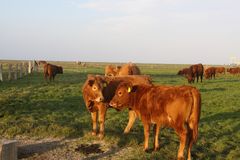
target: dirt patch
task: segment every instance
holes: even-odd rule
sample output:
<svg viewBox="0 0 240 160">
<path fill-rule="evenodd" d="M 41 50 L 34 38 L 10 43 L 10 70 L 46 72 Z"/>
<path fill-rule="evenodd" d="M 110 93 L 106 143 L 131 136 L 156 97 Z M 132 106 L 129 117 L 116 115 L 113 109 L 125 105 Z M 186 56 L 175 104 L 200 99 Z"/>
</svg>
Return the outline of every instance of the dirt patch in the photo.
<svg viewBox="0 0 240 160">
<path fill-rule="evenodd" d="M 100 144 L 80 144 L 75 150 L 75 151 L 83 153 L 84 155 L 95 154 L 103 153 L 104 151 L 101 149 L 99 148 L 101 147 Z"/>
</svg>

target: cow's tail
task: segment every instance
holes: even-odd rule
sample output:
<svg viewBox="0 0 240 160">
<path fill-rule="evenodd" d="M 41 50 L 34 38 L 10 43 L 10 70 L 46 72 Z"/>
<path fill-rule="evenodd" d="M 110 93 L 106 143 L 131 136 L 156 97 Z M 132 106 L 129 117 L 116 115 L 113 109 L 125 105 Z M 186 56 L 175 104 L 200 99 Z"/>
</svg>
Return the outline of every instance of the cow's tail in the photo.
<svg viewBox="0 0 240 160">
<path fill-rule="evenodd" d="M 192 131 L 192 133 L 194 144 L 197 140 L 198 134 L 198 126 L 200 118 L 201 106 L 201 95 L 199 91 L 195 88 L 193 90 L 192 88 L 193 104 L 192 109 L 190 115 L 189 122 L 189 126 Z"/>
</svg>

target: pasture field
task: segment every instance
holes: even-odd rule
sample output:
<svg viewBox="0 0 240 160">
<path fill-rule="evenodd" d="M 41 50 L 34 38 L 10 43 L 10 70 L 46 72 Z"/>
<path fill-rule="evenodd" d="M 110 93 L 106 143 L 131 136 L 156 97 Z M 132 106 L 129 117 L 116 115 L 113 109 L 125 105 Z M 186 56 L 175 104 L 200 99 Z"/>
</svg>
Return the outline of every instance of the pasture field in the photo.
<svg viewBox="0 0 240 160">
<path fill-rule="evenodd" d="M 164 128 L 160 130 L 160 150 L 148 153 L 143 152 L 143 145 L 144 139 L 141 121 L 137 120 L 129 134 L 123 136 L 123 132 L 128 120 L 128 111 L 118 112 L 113 109 L 109 109 L 107 113 L 104 140 L 100 140 L 96 137 L 91 137 L 91 121 L 89 112 L 86 109 L 82 97 L 81 88 L 86 78 L 87 74 L 103 74 L 105 63 L 87 63 L 87 67 L 78 66 L 73 62 L 52 62 L 53 64 L 62 65 L 64 69 L 64 75 L 57 75 L 55 82 L 48 83 L 44 81 L 41 67 L 39 73 L 34 73 L 18 80 L 7 82 L 0 82 L 0 140 L 5 139 L 17 139 L 23 144 L 30 146 L 37 142 L 38 145 L 45 144 L 48 149 L 39 153 L 22 155 L 18 158 L 33 159 L 115 159 L 159 159 L 168 160 L 177 158 L 177 151 L 179 144 L 178 138 L 172 129 Z M 216 80 L 203 80 L 204 83 L 192 84 L 200 90 L 202 97 L 202 107 L 200 120 L 198 142 L 193 146 L 192 155 L 194 160 L 212 160 L 216 159 L 225 160 L 225 159 L 234 160 L 240 158 L 240 77 L 227 74 L 217 76 Z M 189 65 L 151 64 L 139 64 L 142 73 L 151 76 L 155 84 L 172 85 L 188 85 L 187 81 L 184 77 L 176 75 L 178 70 Z M 151 132 L 150 139 L 150 148 L 153 148 L 153 132 Z M 16 63 L 13 61 L 0 61 L 1 63 Z"/>
</svg>

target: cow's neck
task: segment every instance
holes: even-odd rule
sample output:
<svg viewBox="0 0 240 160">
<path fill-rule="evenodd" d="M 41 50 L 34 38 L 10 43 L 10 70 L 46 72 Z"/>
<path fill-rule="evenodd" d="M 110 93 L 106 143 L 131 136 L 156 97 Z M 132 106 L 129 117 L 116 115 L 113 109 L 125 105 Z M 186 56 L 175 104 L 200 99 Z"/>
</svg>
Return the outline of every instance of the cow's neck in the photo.
<svg viewBox="0 0 240 160">
<path fill-rule="evenodd" d="M 132 92 L 131 94 L 130 103 L 129 107 L 130 105 L 130 108 L 136 111 L 139 111 L 140 109 L 139 102 L 144 94 L 147 92 L 148 87 L 142 86 L 138 86 L 137 91 L 138 92 Z"/>
</svg>

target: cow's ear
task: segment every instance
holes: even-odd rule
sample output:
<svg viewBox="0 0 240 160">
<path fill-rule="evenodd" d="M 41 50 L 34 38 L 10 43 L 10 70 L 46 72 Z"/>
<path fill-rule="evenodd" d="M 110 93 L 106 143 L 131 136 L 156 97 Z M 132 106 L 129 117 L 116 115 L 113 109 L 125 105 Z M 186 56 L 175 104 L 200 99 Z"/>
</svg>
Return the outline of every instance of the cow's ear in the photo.
<svg viewBox="0 0 240 160">
<path fill-rule="evenodd" d="M 94 83 L 94 80 L 89 80 L 88 83 L 88 85 L 92 87 Z"/>
<path fill-rule="evenodd" d="M 132 92 L 136 92 L 137 88 L 136 84 L 135 86 L 128 87 L 128 93 Z"/>
</svg>

